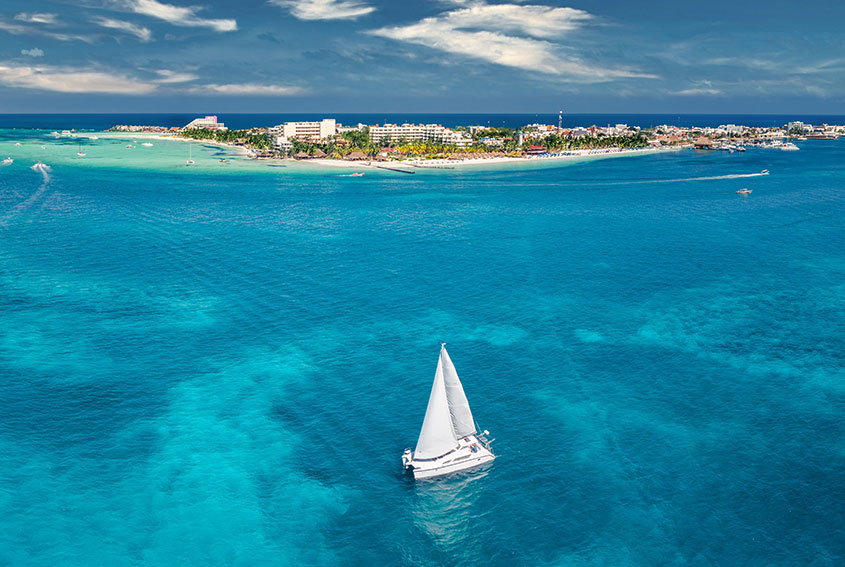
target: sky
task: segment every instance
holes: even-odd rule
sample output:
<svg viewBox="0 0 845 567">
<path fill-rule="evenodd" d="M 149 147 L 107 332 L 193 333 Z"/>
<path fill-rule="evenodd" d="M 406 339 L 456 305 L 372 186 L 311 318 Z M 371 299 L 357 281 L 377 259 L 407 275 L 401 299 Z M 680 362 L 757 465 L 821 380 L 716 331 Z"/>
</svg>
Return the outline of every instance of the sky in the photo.
<svg viewBox="0 0 845 567">
<path fill-rule="evenodd" d="M 534 0 L 392 0 L 3 0 L 0 10 L 0 113 L 63 112 L 387 112 L 582 113 L 767 113 L 845 114 L 845 3 L 840 0 L 568 0 L 561 2 Z"/>
</svg>

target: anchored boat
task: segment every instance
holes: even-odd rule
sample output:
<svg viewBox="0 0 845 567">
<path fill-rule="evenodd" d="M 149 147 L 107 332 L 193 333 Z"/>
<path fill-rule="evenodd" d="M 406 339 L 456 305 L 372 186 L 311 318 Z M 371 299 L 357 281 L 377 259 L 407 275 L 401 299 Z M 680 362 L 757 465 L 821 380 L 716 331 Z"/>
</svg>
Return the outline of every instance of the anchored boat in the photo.
<svg viewBox="0 0 845 567">
<path fill-rule="evenodd" d="M 486 438 L 488 431 L 478 434 L 465 393 L 454 366 L 443 343 L 441 349 L 434 381 L 420 435 L 415 450 L 406 449 L 402 457 L 402 461 L 406 471 L 412 472 L 416 479 L 435 477 L 474 467 L 494 460 L 495 456 L 490 449 L 490 443 Z"/>
</svg>

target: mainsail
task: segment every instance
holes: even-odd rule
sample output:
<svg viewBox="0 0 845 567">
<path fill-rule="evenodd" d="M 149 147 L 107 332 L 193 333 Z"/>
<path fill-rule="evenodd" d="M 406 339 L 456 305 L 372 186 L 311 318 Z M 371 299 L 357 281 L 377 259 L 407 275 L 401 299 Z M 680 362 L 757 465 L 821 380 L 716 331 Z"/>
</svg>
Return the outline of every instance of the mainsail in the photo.
<svg viewBox="0 0 845 567">
<path fill-rule="evenodd" d="M 441 350 L 440 357 L 440 365 L 442 365 L 446 392 L 454 433 L 458 439 L 477 433 L 467 399 L 455 368 L 444 346 Z"/>
<path fill-rule="evenodd" d="M 452 424 L 444 377 L 443 362 L 441 355 L 436 372 L 423 424 L 414 455 L 415 459 L 431 459 L 444 455 L 457 447 L 457 440 Z"/>
<path fill-rule="evenodd" d="M 456 448 L 458 439 L 474 434 L 476 430 L 468 402 L 454 366 L 444 345 L 441 350 L 437 368 L 422 428 L 415 452 L 415 458 L 420 459 L 436 458 Z"/>
</svg>

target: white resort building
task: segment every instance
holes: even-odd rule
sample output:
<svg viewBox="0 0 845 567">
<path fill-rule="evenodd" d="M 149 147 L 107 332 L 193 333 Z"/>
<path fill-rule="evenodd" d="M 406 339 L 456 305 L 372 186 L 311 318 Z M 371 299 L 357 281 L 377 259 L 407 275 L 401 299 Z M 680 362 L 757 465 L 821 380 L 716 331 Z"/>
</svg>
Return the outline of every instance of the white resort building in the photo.
<svg viewBox="0 0 845 567">
<path fill-rule="evenodd" d="M 211 115 L 201 118 L 197 118 L 193 120 L 182 129 L 196 129 L 200 128 L 204 129 L 221 130 L 228 130 L 222 122 L 218 122 L 216 115 Z"/>
<path fill-rule="evenodd" d="M 270 129 L 270 133 L 274 136 L 275 145 L 280 148 L 289 149 L 292 145 L 292 140 L 296 138 L 303 141 L 310 141 L 325 140 L 335 136 L 338 132 L 337 124 L 335 119 L 324 119 L 320 122 L 312 121 L 288 122 L 276 126 Z"/>
<path fill-rule="evenodd" d="M 296 138 L 303 140 L 313 140 L 326 139 L 335 136 L 337 132 L 337 124 L 335 119 L 325 119 L 319 122 L 314 121 L 308 122 L 287 122 L 271 129 L 272 132 L 289 139 Z"/>
<path fill-rule="evenodd" d="M 369 126 L 369 136 L 371 141 L 378 142 L 384 139 L 395 141 L 402 139 L 409 141 L 430 141 L 448 144 L 453 144 L 459 147 L 465 147 L 472 142 L 470 136 L 463 132 L 455 131 L 438 124 L 405 124 L 400 125 L 390 124 Z"/>
</svg>

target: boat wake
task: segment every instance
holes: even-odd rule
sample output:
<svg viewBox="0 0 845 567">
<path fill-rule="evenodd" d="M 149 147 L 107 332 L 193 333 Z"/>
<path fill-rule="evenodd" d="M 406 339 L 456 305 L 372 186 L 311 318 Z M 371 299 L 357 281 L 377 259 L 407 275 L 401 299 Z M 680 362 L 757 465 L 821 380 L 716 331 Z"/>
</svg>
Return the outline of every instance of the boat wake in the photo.
<svg viewBox="0 0 845 567">
<path fill-rule="evenodd" d="M 51 167 L 39 161 L 31 166 L 31 170 L 42 173 L 45 183 L 50 181 L 50 174 L 52 171 Z"/>
<path fill-rule="evenodd" d="M 730 179 L 749 178 L 769 175 L 769 171 L 765 170 L 761 172 L 742 174 L 733 174 L 713 176 L 704 176 L 684 178 L 666 179 L 640 180 L 616 182 L 609 184 L 613 185 L 646 184 L 663 183 L 674 183 L 696 181 L 723 180 Z"/>
<path fill-rule="evenodd" d="M 755 177 L 768 175 L 768 172 L 756 172 L 758 173 L 740 174 L 733 174 L 717 176 L 710 176 L 689 178 L 678 180 L 679 181 L 688 181 L 711 180 L 731 179 L 746 178 Z"/>
<path fill-rule="evenodd" d="M 38 189 L 30 196 L 10 209 L 4 216 L 0 217 L 0 227 L 5 227 L 13 219 L 33 206 L 45 193 L 51 178 L 50 174 L 52 170 L 49 166 L 39 161 L 31 167 L 32 170 L 42 174 L 42 182 Z"/>
</svg>

